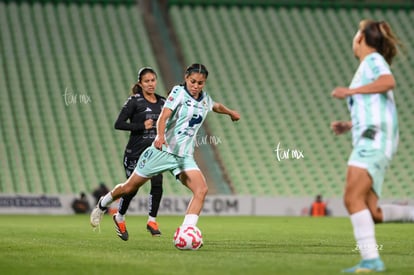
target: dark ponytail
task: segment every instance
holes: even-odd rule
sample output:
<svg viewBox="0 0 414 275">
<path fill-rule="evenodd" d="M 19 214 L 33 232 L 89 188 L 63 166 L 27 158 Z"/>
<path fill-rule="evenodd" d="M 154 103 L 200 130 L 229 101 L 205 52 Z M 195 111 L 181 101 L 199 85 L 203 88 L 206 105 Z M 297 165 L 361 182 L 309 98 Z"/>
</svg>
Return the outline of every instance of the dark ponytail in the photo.
<svg viewBox="0 0 414 275">
<path fill-rule="evenodd" d="M 376 51 L 383 55 L 388 64 L 391 65 L 393 58 L 398 54 L 398 48 L 404 49 L 404 47 L 397 37 L 393 32 L 390 26 L 387 22 L 383 21 L 363 20 L 360 23 L 360 29 L 365 37 L 366 44 L 371 47 L 376 49 Z"/>
<path fill-rule="evenodd" d="M 139 84 L 138 82 L 134 84 L 131 89 L 131 95 L 134 95 L 140 93 L 142 94 L 142 88 Z"/>
</svg>

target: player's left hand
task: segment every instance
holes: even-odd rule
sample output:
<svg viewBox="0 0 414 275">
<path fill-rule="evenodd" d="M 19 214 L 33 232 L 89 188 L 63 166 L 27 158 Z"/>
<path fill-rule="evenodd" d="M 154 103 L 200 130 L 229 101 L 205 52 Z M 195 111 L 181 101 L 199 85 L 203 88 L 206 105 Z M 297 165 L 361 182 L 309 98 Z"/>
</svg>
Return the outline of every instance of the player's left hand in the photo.
<svg viewBox="0 0 414 275">
<path fill-rule="evenodd" d="M 341 99 L 347 98 L 346 97 L 351 95 L 350 89 L 346 87 L 337 87 L 332 91 L 331 95 L 336 98 Z"/>
<path fill-rule="evenodd" d="M 234 121 L 238 121 L 240 118 L 240 114 L 236 111 L 232 111 L 230 114 L 230 116 L 233 122 Z"/>
<path fill-rule="evenodd" d="M 154 121 L 152 119 L 148 119 L 144 121 L 144 125 L 145 129 L 150 129 L 154 127 Z"/>
</svg>

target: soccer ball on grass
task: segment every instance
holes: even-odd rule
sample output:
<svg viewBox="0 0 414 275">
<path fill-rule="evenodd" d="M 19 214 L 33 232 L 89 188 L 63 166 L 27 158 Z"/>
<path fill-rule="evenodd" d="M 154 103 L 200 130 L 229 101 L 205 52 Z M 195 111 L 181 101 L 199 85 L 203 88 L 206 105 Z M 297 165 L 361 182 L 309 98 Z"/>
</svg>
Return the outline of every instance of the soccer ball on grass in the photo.
<svg viewBox="0 0 414 275">
<path fill-rule="evenodd" d="M 200 229 L 193 225 L 185 225 L 177 228 L 175 232 L 173 241 L 176 248 L 182 250 L 197 250 L 202 247 L 203 243 L 202 233 L 201 233 Z"/>
</svg>

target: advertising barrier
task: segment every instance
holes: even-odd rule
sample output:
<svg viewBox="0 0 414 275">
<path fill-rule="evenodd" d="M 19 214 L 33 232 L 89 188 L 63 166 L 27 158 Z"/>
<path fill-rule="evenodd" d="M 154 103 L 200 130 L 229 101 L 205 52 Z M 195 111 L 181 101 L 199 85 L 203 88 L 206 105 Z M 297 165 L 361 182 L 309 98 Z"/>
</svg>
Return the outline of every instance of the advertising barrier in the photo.
<svg viewBox="0 0 414 275">
<path fill-rule="evenodd" d="M 206 199 L 201 215 L 210 216 L 244 216 L 248 215 L 253 216 L 305 216 L 309 215 L 309 209 L 315 197 L 292 198 L 284 197 L 265 197 L 222 195 L 209 195 Z M 77 195 L 10 195 L 0 194 L 0 214 L 40 214 L 63 215 L 73 214 L 74 212 L 70 205 Z M 160 204 L 159 215 L 184 215 L 186 209 L 191 197 L 171 196 L 164 196 Z M 128 210 L 128 215 L 148 215 L 148 196 L 140 195 L 133 199 Z M 332 216 L 348 216 L 345 207 L 344 209 L 342 198 L 326 198 L 325 201 Z M 385 203 L 414 204 L 414 201 L 402 199 L 387 199 L 380 202 Z M 96 206 L 92 197 L 88 197 L 91 207 Z M 118 202 L 114 202 L 111 206 L 112 210 L 116 209 Z"/>
</svg>

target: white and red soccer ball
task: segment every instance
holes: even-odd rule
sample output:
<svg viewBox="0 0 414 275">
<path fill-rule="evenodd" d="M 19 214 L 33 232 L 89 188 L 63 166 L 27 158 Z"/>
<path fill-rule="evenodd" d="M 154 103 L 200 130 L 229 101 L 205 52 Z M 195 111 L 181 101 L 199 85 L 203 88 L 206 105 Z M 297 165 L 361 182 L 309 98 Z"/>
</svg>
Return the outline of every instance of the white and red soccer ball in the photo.
<svg viewBox="0 0 414 275">
<path fill-rule="evenodd" d="M 200 230 L 200 229 L 193 225 L 185 225 L 177 228 L 175 232 L 173 241 L 176 248 L 182 250 L 198 250 L 201 246 L 202 248 L 203 242 L 202 234 Z"/>
</svg>

